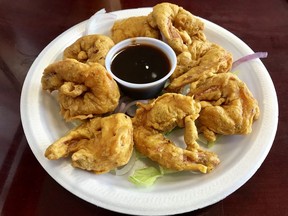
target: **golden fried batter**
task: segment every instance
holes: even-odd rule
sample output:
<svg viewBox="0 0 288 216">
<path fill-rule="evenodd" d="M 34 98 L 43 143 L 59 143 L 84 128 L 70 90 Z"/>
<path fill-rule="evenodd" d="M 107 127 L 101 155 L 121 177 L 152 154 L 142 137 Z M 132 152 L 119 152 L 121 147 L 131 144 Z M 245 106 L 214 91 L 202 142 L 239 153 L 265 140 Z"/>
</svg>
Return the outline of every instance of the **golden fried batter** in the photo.
<svg viewBox="0 0 288 216">
<path fill-rule="evenodd" d="M 215 74 L 207 79 L 201 79 L 196 82 L 191 84 L 189 95 L 193 96 L 197 100 L 201 101 L 201 107 L 202 107 L 199 118 L 197 120 L 199 123 L 199 128 L 203 133 L 205 137 L 208 141 L 215 141 L 216 137 L 216 134 L 230 135 L 235 134 L 246 134 L 251 133 L 253 121 L 258 118 L 260 113 L 257 101 L 255 99 L 245 84 L 235 75 L 231 73 L 222 73 L 218 74 Z"/>
<path fill-rule="evenodd" d="M 152 160 L 157 162 L 164 167 L 174 170 L 183 171 L 183 170 L 198 171 L 204 173 L 206 173 L 214 169 L 219 163 L 219 159 L 215 153 L 206 151 L 200 148 L 197 148 L 189 150 L 183 149 L 177 146 L 164 136 L 158 131 L 149 129 L 142 127 L 134 128 L 134 132 L 135 146 L 137 142 L 138 144 L 136 147 L 141 153 L 148 156 Z"/>
<path fill-rule="evenodd" d="M 64 50 L 63 60 L 50 65 L 45 69 L 41 80 L 43 89 L 50 91 L 58 90 L 58 98 L 62 116 L 68 121 L 76 119 L 87 120 L 80 125 L 52 144 L 46 149 L 45 156 L 52 161 L 65 157 L 71 156 L 72 166 L 97 173 L 105 173 L 120 166 L 126 165 L 132 154 L 134 142 L 137 150 L 162 166 L 171 169 L 180 171 L 185 170 L 197 171 L 206 173 L 214 169 L 221 162 L 215 153 L 202 149 L 197 142 L 198 132 L 202 132 L 208 141 L 215 141 L 217 134 L 227 135 L 251 133 L 253 122 L 260 116 L 259 105 L 246 85 L 236 76 L 229 72 L 232 65 L 232 55 L 222 47 L 207 40 L 204 33 L 204 23 L 188 11 L 174 4 L 168 3 L 161 3 L 153 7 L 153 11 L 147 16 L 138 16 L 116 21 L 111 30 L 112 39 L 104 35 L 88 35 L 80 38 Z M 170 45 L 177 55 L 177 66 L 165 90 L 172 93 L 164 94 L 146 104 L 138 103 L 136 113 L 132 120 L 123 113 L 111 114 L 118 105 L 120 94 L 117 84 L 107 72 L 104 67 L 106 55 L 114 44 L 126 39 L 135 37 L 148 37 L 162 39 Z M 184 128 L 184 140 L 186 149 L 176 145 L 164 135 L 170 132 L 176 127 Z M 188 96 L 178 94 L 184 87 L 190 85 Z"/>
<path fill-rule="evenodd" d="M 188 71 L 192 68 L 199 65 L 199 61 L 195 60 L 192 59 L 192 56 L 190 52 L 189 51 L 185 51 L 181 53 L 177 56 L 177 64 L 175 69 L 173 73 L 170 77 L 170 81 L 171 81 L 176 78 L 180 76 Z"/>
<path fill-rule="evenodd" d="M 208 152 L 200 148 L 196 141 L 198 137 L 198 133 L 194 121 L 198 117 L 200 110 L 200 104 L 191 97 L 173 93 L 167 93 L 150 102 L 149 104 L 138 103 L 139 107 L 136 111 L 136 115 L 133 119 L 134 133 L 134 140 L 136 149 L 143 154 L 167 168 L 178 170 L 190 170 L 199 171 L 205 173 L 211 170 L 219 163 L 219 159 L 214 153 Z M 184 138 L 187 148 L 183 149 L 177 146 L 164 136 L 163 133 L 173 130 L 177 126 L 182 128 L 185 127 Z"/>
<path fill-rule="evenodd" d="M 136 17 L 132 17 L 121 20 L 116 21 L 113 26 L 112 29 L 112 38 L 115 43 L 117 43 L 121 41 L 129 38 L 138 37 L 147 37 L 156 38 L 156 39 L 160 38 L 160 33 L 158 29 L 157 28 L 153 28 L 148 24 L 147 20 L 147 16 L 138 16 Z"/>
<path fill-rule="evenodd" d="M 187 50 L 189 48 L 187 47 L 194 39 L 206 41 L 206 38 L 203 32 L 204 27 L 204 23 L 199 19 L 181 7 L 177 5 L 169 3 L 162 3 L 154 6 L 152 13 L 149 14 L 148 17 L 149 24 L 154 28 L 158 28 L 162 34 L 162 35 L 169 45 L 173 48 L 176 53 L 180 53 Z"/>
<path fill-rule="evenodd" d="M 227 72 L 231 69 L 232 63 L 232 55 L 227 51 L 223 48 L 213 43 L 200 41 L 194 41 L 189 47 L 189 51 L 191 55 L 187 54 L 180 54 L 178 60 L 178 65 L 174 73 L 171 77 L 170 83 L 166 90 L 170 92 L 180 92 L 181 88 L 188 84 L 196 81 L 201 78 L 210 76 L 217 73 L 223 73 Z M 186 68 L 189 70 L 185 72 Z"/>
<path fill-rule="evenodd" d="M 70 131 L 64 136 L 52 144 L 46 149 L 45 156 L 51 160 L 56 160 L 71 155 L 72 165 L 85 170 L 92 171 L 98 174 L 107 172 L 120 166 L 126 165 L 131 156 L 133 149 L 133 128 L 131 119 L 124 114 L 117 113 L 104 118 L 98 117 L 94 118 L 82 124 L 76 128 Z"/>
<path fill-rule="evenodd" d="M 105 64 L 105 58 L 109 50 L 114 46 L 114 41 L 113 43 L 112 39 L 107 36 L 103 35 L 93 34 L 95 35 L 87 35 L 82 37 L 77 40 L 71 45 L 64 50 L 63 58 L 66 59 L 66 58 L 70 58 L 75 59 L 83 63 L 90 62 L 100 63 L 100 64 L 104 66 Z"/>
<path fill-rule="evenodd" d="M 120 95 L 118 86 L 103 66 L 97 63 L 91 63 L 85 64 L 73 59 L 66 59 L 49 65 L 44 71 L 41 82 L 42 82 L 42 88 L 51 92 L 55 90 L 59 90 L 59 98 L 58 98 L 61 109 L 61 113 L 67 121 L 75 119 L 84 119 L 93 117 L 95 115 L 101 115 L 112 111 L 117 107 Z"/>
</svg>

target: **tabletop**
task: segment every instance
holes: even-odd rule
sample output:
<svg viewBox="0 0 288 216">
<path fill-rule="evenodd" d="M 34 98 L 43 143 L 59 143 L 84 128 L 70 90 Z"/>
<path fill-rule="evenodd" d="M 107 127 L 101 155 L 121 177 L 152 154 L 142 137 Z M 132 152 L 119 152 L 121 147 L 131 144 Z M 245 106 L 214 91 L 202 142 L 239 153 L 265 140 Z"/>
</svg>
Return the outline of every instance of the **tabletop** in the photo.
<svg viewBox="0 0 288 216">
<path fill-rule="evenodd" d="M 144 7 L 152 7 L 162 1 L 126 0 L 71 1 L 65 0 L 52 1 L 36 0 L 13 1 L 3 0 L 0 3 L 0 104 L 0 142 L 0 209 L 1 215 L 90 215 L 122 215 L 91 204 L 77 197 L 65 189 L 52 178 L 41 166 L 30 149 L 24 134 L 20 114 L 20 100 L 23 83 L 30 67 L 41 51 L 54 39 L 64 31 L 90 17 L 97 11 L 104 8 L 109 12 L 125 9 Z M 288 41 L 288 1 L 284 0 L 269 1 L 265 0 L 244 1 L 240 0 L 228 1 L 212 0 L 171 0 L 171 2 L 180 5 L 195 15 L 202 17 L 219 25 L 236 35 L 255 51 L 268 51 L 268 58 L 262 60 L 272 79 L 277 93 L 279 106 L 279 119 L 277 132 L 271 150 L 259 169 L 243 186 L 219 202 L 195 211 L 188 212 L 182 215 L 269 215 L 288 215 L 288 186 L 288 174 L 286 156 L 288 135 L 286 126 L 288 119 L 287 95 Z"/>
</svg>

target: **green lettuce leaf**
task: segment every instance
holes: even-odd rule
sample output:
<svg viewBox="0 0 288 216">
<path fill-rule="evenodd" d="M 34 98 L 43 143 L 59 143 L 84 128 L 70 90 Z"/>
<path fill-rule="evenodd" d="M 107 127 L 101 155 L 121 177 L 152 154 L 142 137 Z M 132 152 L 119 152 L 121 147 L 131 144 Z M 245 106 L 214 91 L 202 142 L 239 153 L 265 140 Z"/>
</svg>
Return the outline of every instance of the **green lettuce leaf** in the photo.
<svg viewBox="0 0 288 216">
<path fill-rule="evenodd" d="M 146 167 L 137 170 L 136 169 L 133 175 L 129 176 L 129 181 L 136 185 L 137 186 L 149 186 L 153 185 L 156 180 L 163 175 L 157 168 L 153 167 Z"/>
</svg>

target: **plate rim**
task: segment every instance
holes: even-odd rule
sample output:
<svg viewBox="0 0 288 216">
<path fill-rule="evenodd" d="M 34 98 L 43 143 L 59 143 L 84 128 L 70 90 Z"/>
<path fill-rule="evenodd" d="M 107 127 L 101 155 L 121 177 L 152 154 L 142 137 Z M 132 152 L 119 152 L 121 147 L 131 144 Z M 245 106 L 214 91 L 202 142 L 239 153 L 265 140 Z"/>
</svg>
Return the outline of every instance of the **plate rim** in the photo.
<svg viewBox="0 0 288 216">
<path fill-rule="evenodd" d="M 54 179 L 63 187 L 73 194 L 86 201 L 112 211 L 130 214 L 151 215 L 174 214 L 188 212 L 211 205 L 223 199 L 238 189 L 252 177 L 264 161 L 272 146 L 276 134 L 278 122 L 278 101 L 274 85 L 268 71 L 260 60 L 256 61 L 255 66 L 262 68 L 266 74 L 266 79 L 268 74 L 270 84 L 269 89 L 275 90 L 270 93 L 274 96 L 275 107 L 270 108 L 275 110 L 274 116 L 275 117 L 273 124 L 274 126 L 271 132 L 272 136 L 270 138 L 269 143 L 263 151 L 262 156 L 246 176 L 239 180 L 231 187 L 226 189 L 225 193 L 216 194 L 213 200 L 204 201 L 196 206 L 184 206 L 180 209 L 173 209 L 173 211 L 159 208 L 158 210 L 153 208 L 147 209 L 148 208 L 138 209 L 126 209 L 121 206 L 117 206 L 118 203 L 109 204 L 100 200 L 95 200 L 88 196 L 86 196 L 80 192 L 71 190 L 70 186 L 66 184 L 63 180 L 56 176 L 51 171 L 47 171 L 46 165 L 42 164 L 40 159 L 37 157 L 38 153 L 34 146 L 30 143 L 36 143 L 35 137 L 30 137 L 32 128 L 29 124 L 30 120 L 27 115 L 27 106 L 29 106 L 25 100 L 28 96 L 29 82 L 33 76 L 33 72 L 37 66 L 37 62 L 44 57 L 46 53 L 54 43 L 60 39 L 69 32 L 76 30 L 76 31 L 83 27 L 88 20 L 85 20 L 68 29 L 54 39 L 45 47 L 34 61 L 29 70 L 25 79 L 22 89 L 20 103 L 20 113 L 24 132 L 30 148 L 38 161 L 48 174 Z M 247 52 L 253 52 L 249 46 L 235 35 L 222 27 L 208 20 L 201 18 L 208 26 L 212 26 L 223 31 L 223 30 L 244 46 Z M 111 13 L 123 13 L 141 10 L 151 10 L 152 8 L 145 7 L 147 8 L 138 8 L 115 11 Z"/>
</svg>

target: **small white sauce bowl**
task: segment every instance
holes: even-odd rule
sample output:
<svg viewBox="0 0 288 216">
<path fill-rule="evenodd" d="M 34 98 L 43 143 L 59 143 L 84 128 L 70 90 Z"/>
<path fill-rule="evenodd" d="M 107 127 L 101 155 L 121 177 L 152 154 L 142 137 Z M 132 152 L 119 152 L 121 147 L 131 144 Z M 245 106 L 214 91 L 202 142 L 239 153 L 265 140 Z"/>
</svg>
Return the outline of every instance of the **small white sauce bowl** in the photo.
<svg viewBox="0 0 288 216">
<path fill-rule="evenodd" d="M 156 97 L 162 90 L 167 80 L 171 76 L 175 69 L 177 64 L 177 60 L 176 55 L 172 48 L 164 42 L 157 39 L 145 37 L 134 37 L 136 38 L 127 39 L 120 42 L 113 46 L 110 50 L 106 56 L 105 63 L 106 68 L 108 72 L 118 84 L 123 93 L 128 96 L 135 99 L 147 99 Z M 114 58 L 117 53 L 125 48 L 136 44 L 140 44 L 153 46 L 159 49 L 166 55 L 169 60 L 170 64 L 170 71 L 163 77 L 158 80 L 148 83 L 138 84 L 125 81 L 116 76 L 111 69 L 111 65 Z"/>
</svg>

